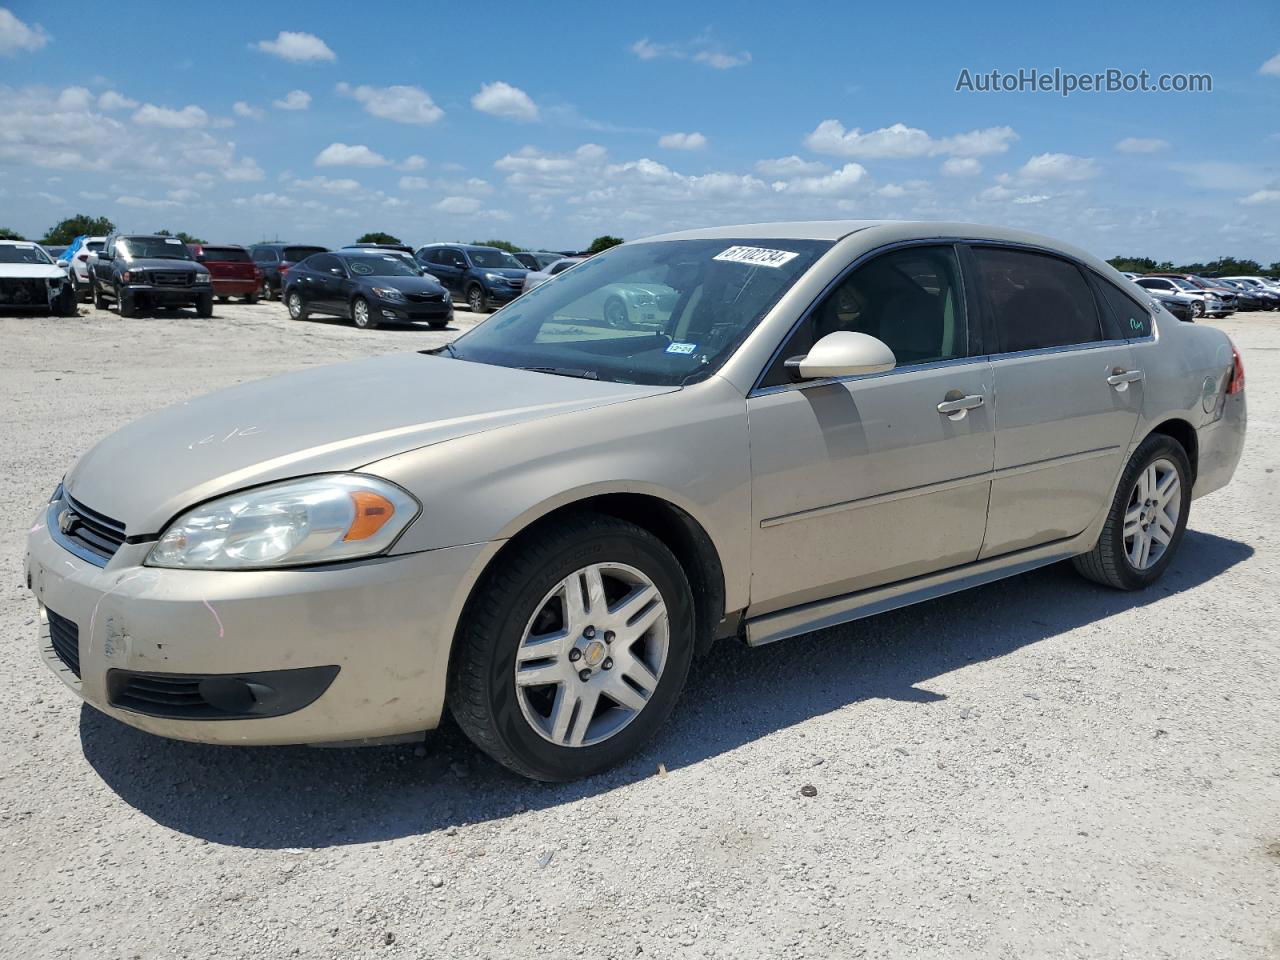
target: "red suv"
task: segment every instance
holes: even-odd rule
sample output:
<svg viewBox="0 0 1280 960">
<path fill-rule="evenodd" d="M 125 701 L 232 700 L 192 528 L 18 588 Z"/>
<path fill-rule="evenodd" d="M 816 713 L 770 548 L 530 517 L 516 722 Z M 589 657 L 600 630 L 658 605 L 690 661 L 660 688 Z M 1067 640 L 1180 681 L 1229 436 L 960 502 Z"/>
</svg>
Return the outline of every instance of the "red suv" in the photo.
<svg viewBox="0 0 1280 960">
<path fill-rule="evenodd" d="M 232 296 L 243 297 L 248 304 L 257 302 L 263 279 L 262 272 L 243 246 L 231 244 L 218 245 L 204 244 L 188 244 L 188 248 L 196 261 L 204 265 L 210 273 L 213 292 L 223 302 Z"/>
</svg>

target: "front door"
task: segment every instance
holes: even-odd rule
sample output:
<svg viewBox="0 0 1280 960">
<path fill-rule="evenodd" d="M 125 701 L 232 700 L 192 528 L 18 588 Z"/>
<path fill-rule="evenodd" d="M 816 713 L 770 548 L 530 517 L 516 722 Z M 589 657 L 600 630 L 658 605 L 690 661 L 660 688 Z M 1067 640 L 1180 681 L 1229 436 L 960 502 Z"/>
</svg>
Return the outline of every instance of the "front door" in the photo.
<svg viewBox="0 0 1280 960">
<path fill-rule="evenodd" d="M 914 577 L 975 561 L 982 544 L 994 450 L 992 369 L 972 338 L 956 251 L 950 244 L 904 247 L 881 254 L 852 270 L 804 318 L 748 402 L 752 471 L 753 522 L 751 616 L 787 607 Z M 819 338 L 837 330 L 854 330 L 878 337 L 893 349 L 898 365 L 888 373 L 826 381 L 792 382 L 783 363 L 787 357 L 805 354 Z"/>
<path fill-rule="evenodd" d="M 1142 403 L 1144 373 L 1135 364 L 1133 350 L 1123 337 L 1105 328 L 1091 288 L 1080 268 L 1065 259 L 1029 250 L 975 245 L 972 249 L 976 281 L 985 302 L 993 348 L 996 443 L 990 509 L 982 557 L 990 557 L 1075 536 L 1084 531 L 1106 506 L 1134 433 Z"/>
</svg>

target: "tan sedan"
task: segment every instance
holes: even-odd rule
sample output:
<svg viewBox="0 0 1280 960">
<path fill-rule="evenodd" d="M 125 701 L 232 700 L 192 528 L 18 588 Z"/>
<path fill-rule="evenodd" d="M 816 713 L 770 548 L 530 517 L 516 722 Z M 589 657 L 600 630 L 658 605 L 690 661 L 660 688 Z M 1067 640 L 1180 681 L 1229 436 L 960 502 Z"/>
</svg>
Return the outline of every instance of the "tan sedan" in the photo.
<svg viewBox="0 0 1280 960">
<path fill-rule="evenodd" d="M 223 743 L 386 742 L 434 728 L 447 707 L 482 750 L 526 776 L 563 780 L 596 772 L 635 753 L 674 709 L 693 657 L 732 637 L 759 645 L 1071 558 L 1084 576 L 1121 589 L 1142 589 L 1161 575 L 1180 546 L 1192 500 L 1229 482 L 1245 441 L 1244 367 L 1221 331 L 1175 320 L 1101 260 L 1043 237 L 965 223 L 824 222 L 747 225 L 675 234 L 615 247 L 542 284 L 445 348 L 304 371 L 244 385 L 146 416 L 84 453 L 38 516 L 28 539 L 26 575 L 40 607 L 40 649 L 49 666 L 85 701 L 124 722 L 163 736 Z M 643 323 L 605 322 L 605 300 L 620 284 L 672 290 Z"/>
</svg>

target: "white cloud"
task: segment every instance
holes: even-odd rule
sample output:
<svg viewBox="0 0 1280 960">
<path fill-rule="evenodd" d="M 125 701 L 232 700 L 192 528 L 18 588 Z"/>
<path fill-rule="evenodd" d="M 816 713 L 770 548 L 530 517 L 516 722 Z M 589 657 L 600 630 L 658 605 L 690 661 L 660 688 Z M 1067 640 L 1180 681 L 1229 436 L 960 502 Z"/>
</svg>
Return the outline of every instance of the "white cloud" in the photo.
<svg viewBox="0 0 1280 960">
<path fill-rule="evenodd" d="M 427 165 L 426 159 L 419 154 L 414 154 L 405 158 L 398 166 L 399 169 L 405 171 L 414 171 L 422 169 Z"/>
<path fill-rule="evenodd" d="M 1259 69 L 1258 73 L 1265 76 L 1276 76 L 1280 77 L 1280 53 L 1278 53 L 1263 63 Z"/>
<path fill-rule="evenodd" d="M 785 157 L 770 159 L 762 159 L 755 164 L 756 171 L 766 176 L 784 178 L 806 175 L 811 176 L 827 172 L 828 168 L 826 164 L 818 161 L 807 161 L 796 155 L 791 155 Z"/>
<path fill-rule="evenodd" d="M 728 69 L 749 64 L 752 60 L 751 52 L 745 50 L 735 53 L 727 52 L 704 33 L 693 40 L 680 43 L 654 43 L 646 37 L 634 42 L 630 47 L 631 52 L 642 61 L 663 59 L 688 60 L 717 69 Z"/>
<path fill-rule="evenodd" d="M 275 41 L 261 41 L 251 45 L 259 50 L 292 62 L 320 62 L 337 60 L 336 55 L 323 40 L 313 34 L 302 32 L 280 31 Z"/>
<path fill-rule="evenodd" d="M 296 89 L 289 92 L 282 98 L 273 100 L 273 106 L 278 109 L 294 111 L 308 110 L 312 100 L 311 95 L 305 91 Z"/>
<path fill-rule="evenodd" d="M 456 214 L 467 214 L 474 213 L 480 209 L 482 205 L 481 201 L 473 197 L 455 196 L 448 196 L 435 204 L 435 209 L 445 213 Z"/>
<path fill-rule="evenodd" d="M 1261 189 L 1241 199 L 1239 202 L 1245 205 L 1263 205 L 1267 204 L 1280 203 L 1280 189 Z"/>
<path fill-rule="evenodd" d="M 244 157 L 230 163 L 223 168 L 223 175 L 226 180 L 240 182 L 246 182 L 259 181 L 265 178 L 265 173 L 252 157 Z"/>
<path fill-rule="evenodd" d="M 700 150 L 707 146 L 707 139 L 701 132 L 692 132 L 688 133 L 678 132 L 664 135 L 659 138 L 658 143 L 661 148 L 680 150 Z"/>
<path fill-rule="evenodd" d="M 168 200 L 161 200 L 145 198 L 134 195 L 121 195 L 116 198 L 115 202 L 119 205 L 129 207 L 154 209 L 180 206 L 176 201 Z"/>
<path fill-rule="evenodd" d="M 1079 181 L 1096 177 L 1099 172 L 1096 162 L 1092 159 L 1063 153 L 1043 153 L 1031 157 L 1018 172 L 1021 177 L 1032 180 L 1071 181 Z"/>
<path fill-rule="evenodd" d="M 352 166 L 371 167 L 388 165 L 386 158 L 364 145 L 349 145 L 339 142 L 334 142 L 320 152 L 314 160 L 316 166 Z"/>
<path fill-rule="evenodd" d="M 199 194 L 195 191 L 188 189 L 176 189 L 167 192 L 166 197 L 171 200 L 183 203 L 192 201 L 199 198 Z"/>
<path fill-rule="evenodd" d="M 1040 204 L 1052 198 L 1047 194 L 1035 194 L 1033 195 L 1021 195 L 1014 198 L 1012 202 L 1017 205 L 1033 205 Z"/>
<path fill-rule="evenodd" d="M 476 110 L 496 116 L 527 122 L 539 120 L 539 109 L 532 99 L 521 89 L 501 81 L 491 83 L 485 83 L 471 99 L 471 104 Z"/>
<path fill-rule="evenodd" d="M 405 190 L 424 190 L 430 188 L 431 182 L 426 178 L 415 176 L 401 176 L 398 181 L 400 189 Z"/>
<path fill-rule="evenodd" d="M 120 110 L 133 109 L 139 106 L 138 101 L 128 98 L 113 90 L 104 91 L 98 98 L 97 105 L 100 110 Z"/>
<path fill-rule="evenodd" d="M 397 85 L 381 88 L 365 85 L 353 87 L 346 83 L 339 83 L 336 88 L 340 94 L 351 97 L 362 104 L 366 112 L 377 117 L 400 123 L 425 125 L 435 123 L 443 116 L 444 111 L 436 105 L 428 93 L 417 86 Z"/>
<path fill-rule="evenodd" d="M 161 127 L 171 129 L 192 129 L 204 126 L 208 123 L 208 114 L 201 108 L 194 105 L 188 105 L 179 110 L 157 106 L 149 103 L 139 108 L 132 116 L 134 122 L 141 125 Z"/>
<path fill-rule="evenodd" d="M 8 56 L 20 51 L 34 52 L 40 50 L 48 43 L 50 38 L 42 26 L 38 24 L 30 25 L 21 20 L 8 9 L 0 6 L 0 56 Z"/>
<path fill-rule="evenodd" d="M 1003 153 L 1018 136 L 1010 127 L 1004 126 L 971 131 L 949 137 L 935 138 L 922 129 L 908 127 L 901 123 L 863 133 L 858 127 L 847 131 L 839 120 L 829 119 L 820 123 L 804 140 L 807 147 L 817 153 L 861 159 L 898 159 L 936 155 L 947 155 L 961 157 L 977 157 Z"/>
<path fill-rule="evenodd" d="M 1157 152 L 1167 149 L 1170 145 L 1167 140 L 1156 138 L 1127 137 L 1116 143 L 1115 148 L 1118 152 L 1133 154 L 1148 154 Z"/>
<path fill-rule="evenodd" d="M 253 106 L 244 101 L 236 101 L 233 105 L 232 110 L 238 116 L 251 119 L 260 120 L 265 115 L 262 109 Z"/>
<path fill-rule="evenodd" d="M 64 88 L 59 95 L 57 105 L 59 109 L 71 111 L 82 110 L 88 110 L 93 102 L 92 94 L 87 88 L 78 86 Z"/>
<path fill-rule="evenodd" d="M 847 193 L 863 184 L 868 175 L 866 169 L 856 162 L 852 162 L 835 171 L 822 176 L 803 177 L 788 181 L 779 181 L 772 186 L 775 191 L 824 196 L 829 196 Z"/>
<path fill-rule="evenodd" d="M 306 189 L 329 193 L 341 194 L 355 192 L 361 188 L 360 182 L 348 178 L 332 179 L 322 176 L 317 176 L 307 179 L 296 179 L 291 182 L 291 186 L 302 189 Z"/>
<path fill-rule="evenodd" d="M 941 170 L 944 175 L 951 176 L 969 176 L 981 173 L 982 165 L 975 157 L 949 157 L 942 165 Z"/>
</svg>

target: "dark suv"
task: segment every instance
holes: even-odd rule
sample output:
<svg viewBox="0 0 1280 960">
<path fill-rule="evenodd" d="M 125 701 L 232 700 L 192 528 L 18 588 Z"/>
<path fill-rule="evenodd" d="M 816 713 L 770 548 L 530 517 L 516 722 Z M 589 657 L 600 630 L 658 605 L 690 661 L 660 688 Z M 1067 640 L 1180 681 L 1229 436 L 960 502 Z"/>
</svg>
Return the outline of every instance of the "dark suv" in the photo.
<svg viewBox="0 0 1280 960">
<path fill-rule="evenodd" d="M 145 307 L 165 307 L 194 306 L 199 317 L 212 317 L 213 291 L 209 270 L 195 261 L 185 244 L 175 237 L 151 235 L 114 235 L 107 238 L 105 245 L 91 264 L 90 283 L 95 306 L 104 310 L 110 300 L 116 302 L 121 317 L 134 317 Z"/>
<path fill-rule="evenodd" d="M 262 272 L 261 298 L 267 300 L 280 295 L 285 283 L 285 275 L 291 266 L 316 253 L 330 252 L 325 246 L 294 243 L 271 242 L 253 245 L 250 249 L 250 255 Z"/>
<path fill-rule="evenodd" d="M 464 299 L 472 312 L 481 312 L 510 302 L 521 294 L 524 277 L 530 271 L 510 254 L 496 247 L 459 244 L 430 244 L 417 249 L 415 256 L 419 263 L 434 276 L 457 298 Z"/>
</svg>

